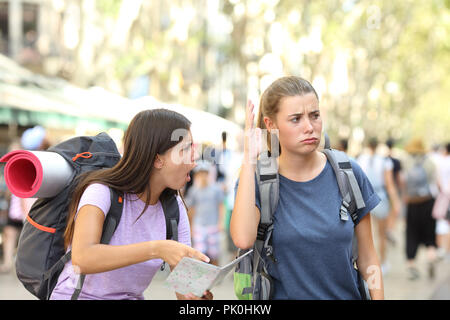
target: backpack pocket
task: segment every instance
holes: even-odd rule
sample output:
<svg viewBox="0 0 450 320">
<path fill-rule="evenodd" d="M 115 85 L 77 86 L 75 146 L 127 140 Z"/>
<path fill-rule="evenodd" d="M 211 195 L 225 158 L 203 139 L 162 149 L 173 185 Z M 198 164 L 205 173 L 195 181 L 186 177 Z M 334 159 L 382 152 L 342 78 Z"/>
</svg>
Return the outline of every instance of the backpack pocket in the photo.
<svg viewBox="0 0 450 320">
<path fill-rule="evenodd" d="M 16 259 L 16 272 L 19 279 L 22 282 L 26 289 L 36 296 L 41 299 L 45 299 L 46 295 L 46 285 L 43 276 L 48 267 L 47 258 L 55 235 L 56 229 L 44 226 L 36 222 L 27 215 L 27 223 L 24 223 L 22 231 L 20 235 Z"/>
<path fill-rule="evenodd" d="M 271 276 L 266 273 L 262 271 L 261 272 L 257 274 L 253 294 L 255 299 L 260 300 L 270 300 L 273 296 L 273 280 Z"/>
<path fill-rule="evenodd" d="M 236 296 L 239 300 L 253 300 L 252 274 L 253 252 L 241 260 L 236 266 L 234 274 L 234 289 Z M 249 251 L 247 250 L 243 250 L 239 249 L 238 254 L 238 258 Z"/>
</svg>

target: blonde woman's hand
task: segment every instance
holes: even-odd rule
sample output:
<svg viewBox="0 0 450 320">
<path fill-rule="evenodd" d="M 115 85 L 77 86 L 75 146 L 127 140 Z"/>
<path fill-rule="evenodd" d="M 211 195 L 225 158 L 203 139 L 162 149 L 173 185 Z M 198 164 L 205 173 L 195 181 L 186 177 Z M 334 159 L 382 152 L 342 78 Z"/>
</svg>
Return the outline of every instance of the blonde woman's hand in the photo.
<svg viewBox="0 0 450 320">
<path fill-rule="evenodd" d="M 199 251 L 193 248 L 179 242 L 171 240 L 162 240 L 158 246 L 158 256 L 163 260 L 168 263 L 171 269 L 175 267 L 183 257 L 188 257 L 196 259 L 204 262 L 209 263 L 210 259 L 205 255 Z"/>
<path fill-rule="evenodd" d="M 246 108 L 246 116 L 244 132 L 245 136 L 244 141 L 244 161 L 248 164 L 252 164 L 252 165 L 256 164 L 256 160 L 261 150 L 261 128 L 255 128 L 254 123 L 255 114 L 254 111 L 254 104 L 249 99 Z"/>
</svg>

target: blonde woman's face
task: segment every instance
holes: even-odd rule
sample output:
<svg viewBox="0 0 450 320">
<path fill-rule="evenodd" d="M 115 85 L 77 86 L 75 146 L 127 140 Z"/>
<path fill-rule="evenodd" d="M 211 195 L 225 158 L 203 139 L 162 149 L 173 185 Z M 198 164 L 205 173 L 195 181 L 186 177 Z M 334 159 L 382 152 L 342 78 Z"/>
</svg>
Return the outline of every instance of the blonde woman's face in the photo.
<svg viewBox="0 0 450 320">
<path fill-rule="evenodd" d="M 322 121 L 319 108 L 319 103 L 314 93 L 309 93 L 302 96 L 294 96 L 282 98 L 279 104 L 279 110 L 276 116 L 275 122 L 267 121 L 265 126 L 269 125 L 279 130 L 279 140 L 283 152 L 287 152 L 299 154 L 307 154 L 315 151 L 320 143 L 322 128 Z"/>
</svg>

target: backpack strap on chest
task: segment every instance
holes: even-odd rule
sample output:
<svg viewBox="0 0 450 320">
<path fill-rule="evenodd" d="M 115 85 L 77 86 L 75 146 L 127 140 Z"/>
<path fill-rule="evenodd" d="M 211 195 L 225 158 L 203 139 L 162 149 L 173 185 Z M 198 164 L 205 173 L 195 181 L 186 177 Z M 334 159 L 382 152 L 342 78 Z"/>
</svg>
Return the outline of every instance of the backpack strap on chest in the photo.
<svg viewBox="0 0 450 320">
<path fill-rule="evenodd" d="M 179 212 L 178 202 L 175 195 L 171 196 L 165 197 L 161 199 L 161 204 L 163 209 L 166 222 L 166 239 L 170 240 L 178 241 L 178 234 Z"/>
<path fill-rule="evenodd" d="M 164 214 L 166 222 L 166 239 L 171 240 L 178 241 L 178 235 L 179 213 L 179 208 L 177 199 L 175 195 L 167 195 L 163 194 L 160 198 L 161 204 Z M 166 262 L 163 262 L 160 269 L 163 271 L 166 265 Z"/>
<path fill-rule="evenodd" d="M 102 244 L 109 244 L 112 237 L 118 225 L 119 225 L 123 209 L 123 193 L 119 191 L 109 187 L 111 196 L 111 205 L 109 211 L 106 216 L 103 226 L 102 235 L 100 242 Z M 86 275 L 84 274 L 80 274 L 75 290 L 70 300 L 77 300 L 81 292 L 84 282 Z"/>
</svg>

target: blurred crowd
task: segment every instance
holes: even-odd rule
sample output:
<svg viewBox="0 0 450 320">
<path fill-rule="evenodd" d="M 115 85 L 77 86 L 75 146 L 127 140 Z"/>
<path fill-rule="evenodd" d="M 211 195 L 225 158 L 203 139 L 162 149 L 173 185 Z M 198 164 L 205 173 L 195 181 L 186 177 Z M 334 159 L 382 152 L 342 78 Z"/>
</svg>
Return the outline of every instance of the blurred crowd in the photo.
<svg viewBox="0 0 450 320">
<path fill-rule="evenodd" d="M 450 209 L 449 205 L 450 193 L 450 143 L 443 145 L 435 145 L 432 150 L 428 151 L 425 146 L 424 141 L 418 138 L 411 139 L 402 149 L 395 148 L 395 142 L 391 139 L 380 145 L 376 138 L 369 138 L 366 150 L 356 157 L 356 161 L 367 175 L 375 191 L 381 199 L 380 203 L 372 212 L 372 221 L 378 242 L 377 246 L 383 274 L 389 273 L 391 266 L 387 258 L 387 251 L 390 245 L 396 245 L 399 239 L 395 237 L 394 229 L 401 219 L 405 226 L 404 234 L 405 244 L 404 252 L 406 260 L 406 273 L 409 280 L 415 280 L 422 277 L 416 265 L 416 258 L 418 250 L 421 246 L 425 247 L 428 265 L 427 269 L 430 280 L 435 277 L 436 264 L 445 259 L 450 261 Z M 341 140 L 335 148 L 346 151 L 348 144 L 346 140 Z"/>
</svg>

